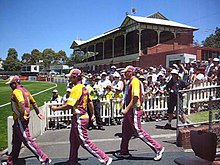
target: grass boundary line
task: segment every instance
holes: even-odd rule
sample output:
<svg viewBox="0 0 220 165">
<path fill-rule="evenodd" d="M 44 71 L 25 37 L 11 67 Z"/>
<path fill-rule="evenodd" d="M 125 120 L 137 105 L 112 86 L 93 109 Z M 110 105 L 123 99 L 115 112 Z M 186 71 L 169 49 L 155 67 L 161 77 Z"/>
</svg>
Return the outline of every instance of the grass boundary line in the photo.
<svg viewBox="0 0 220 165">
<path fill-rule="evenodd" d="M 57 84 L 56 83 L 52 83 L 56 85 L 54 86 L 49 88 L 36 93 L 31 96 L 36 96 L 37 95 L 45 92 L 52 89 L 57 87 Z M 12 103 L 10 102 L 8 102 L 8 103 L 0 105 L 0 109 L 1 108 L 10 104 Z M 37 82 L 37 81 L 36 80 L 36 82 Z"/>
</svg>

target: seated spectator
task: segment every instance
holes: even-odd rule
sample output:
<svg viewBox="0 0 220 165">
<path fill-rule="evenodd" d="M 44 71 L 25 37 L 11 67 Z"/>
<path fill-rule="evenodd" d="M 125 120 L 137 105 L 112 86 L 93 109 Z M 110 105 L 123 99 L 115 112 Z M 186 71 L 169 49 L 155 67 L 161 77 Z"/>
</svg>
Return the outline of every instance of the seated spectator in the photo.
<svg viewBox="0 0 220 165">
<path fill-rule="evenodd" d="M 49 100 L 52 101 L 61 102 L 62 97 L 58 94 L 58 90 L 56 89 L 54 90 L 53 90 L 51 99 Z"/>
</svg>

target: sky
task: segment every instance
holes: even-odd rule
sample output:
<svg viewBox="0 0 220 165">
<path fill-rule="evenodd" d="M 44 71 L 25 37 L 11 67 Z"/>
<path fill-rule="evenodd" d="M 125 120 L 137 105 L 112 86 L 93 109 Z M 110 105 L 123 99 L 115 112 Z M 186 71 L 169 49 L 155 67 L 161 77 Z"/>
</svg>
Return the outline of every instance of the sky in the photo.
<svg viewBox="0 0 220 165">
<path fill-rule="evenodd" d="M 9 48 L 14 48 L 17 50 L 19 60 L 24 53 L 30 53 L 34 49 L 41 51 L 47 48 L 51 48 L 56 52 L 64 50 L 69 57 L 73 50 L 70 47 L 73 41 L 77 39 L 86 40 L 96 36 L 120 26 L 125 18 L 127 12 L 131 14 L 131 9 L 136 8 L 136 16 L 148 16 L 156 12 L 159 12 L 169 19 L 173 21 L 199 28 L 199 30 L 194 33 L 194 39 L 200 42 L 206 39 L 210 34 L 214 34 L 216 27 L 220 27 L 220 12 L 219 8 L 220 4 L 220 0 L 0 0 L 0 58 L 6 59 Z"/>
</svg>

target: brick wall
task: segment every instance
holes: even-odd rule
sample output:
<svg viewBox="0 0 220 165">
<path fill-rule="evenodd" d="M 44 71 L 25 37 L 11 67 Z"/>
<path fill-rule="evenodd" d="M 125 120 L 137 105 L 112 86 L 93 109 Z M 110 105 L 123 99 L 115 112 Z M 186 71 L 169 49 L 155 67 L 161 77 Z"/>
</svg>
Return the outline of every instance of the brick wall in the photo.
<svg viewBox="0 0 220 165">
<path fill-rule="evenodd" d="M 191 149 L 190 138 L 190 132 L 191 130 L 202 131 L 208 131 L 208 125 L 202 125 L 204 126 L 194 127 L 184 128 L 180 129 L 178 134 L 177 141 L 177 146 L 182 147 L 185 149 Z M 212 130 L 213 128 L 214 132 L 217 132 L 218 138 L 218 145 L 220 148 L 220 143 L 219 139 L 220 133 L 220 123 L 219 123 L 212 125 Z"/>
</svg>

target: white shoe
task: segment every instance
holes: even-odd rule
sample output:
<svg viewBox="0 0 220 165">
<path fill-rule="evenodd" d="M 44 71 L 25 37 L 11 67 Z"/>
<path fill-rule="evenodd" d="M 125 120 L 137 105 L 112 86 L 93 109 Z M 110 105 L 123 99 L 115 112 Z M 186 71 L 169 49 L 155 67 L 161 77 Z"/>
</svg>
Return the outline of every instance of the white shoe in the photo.
<svg viewBox="0 0 220 165">
<path fill-rule="evenodd" d="M 41 165 L 48 165 L 53 161 L 50 159 L 45 160 L 47 161 L 41 162 Z"/>
<path fill-rule="evenodd" d="M 112 163 L 112 159 L 113 158 L 109 157 L 108 161 L 101 164 L 104 165 L 110 165 Z"/>
<path fill-rule="evenodd" d="M 166 147 L 162 147 L 162 149 L 156 153 L 156 156 L 154 158 L 155 161 L 157 161 L 161 160 L 163 152 L 164 152 L 165 148 Z"/>
<path fill-rule="evenodd" d="M 110 156 L 109 159 L 106 163 L 106 165 L 110 165 L 112 162 L 112 158 Z"/>
</svg>

